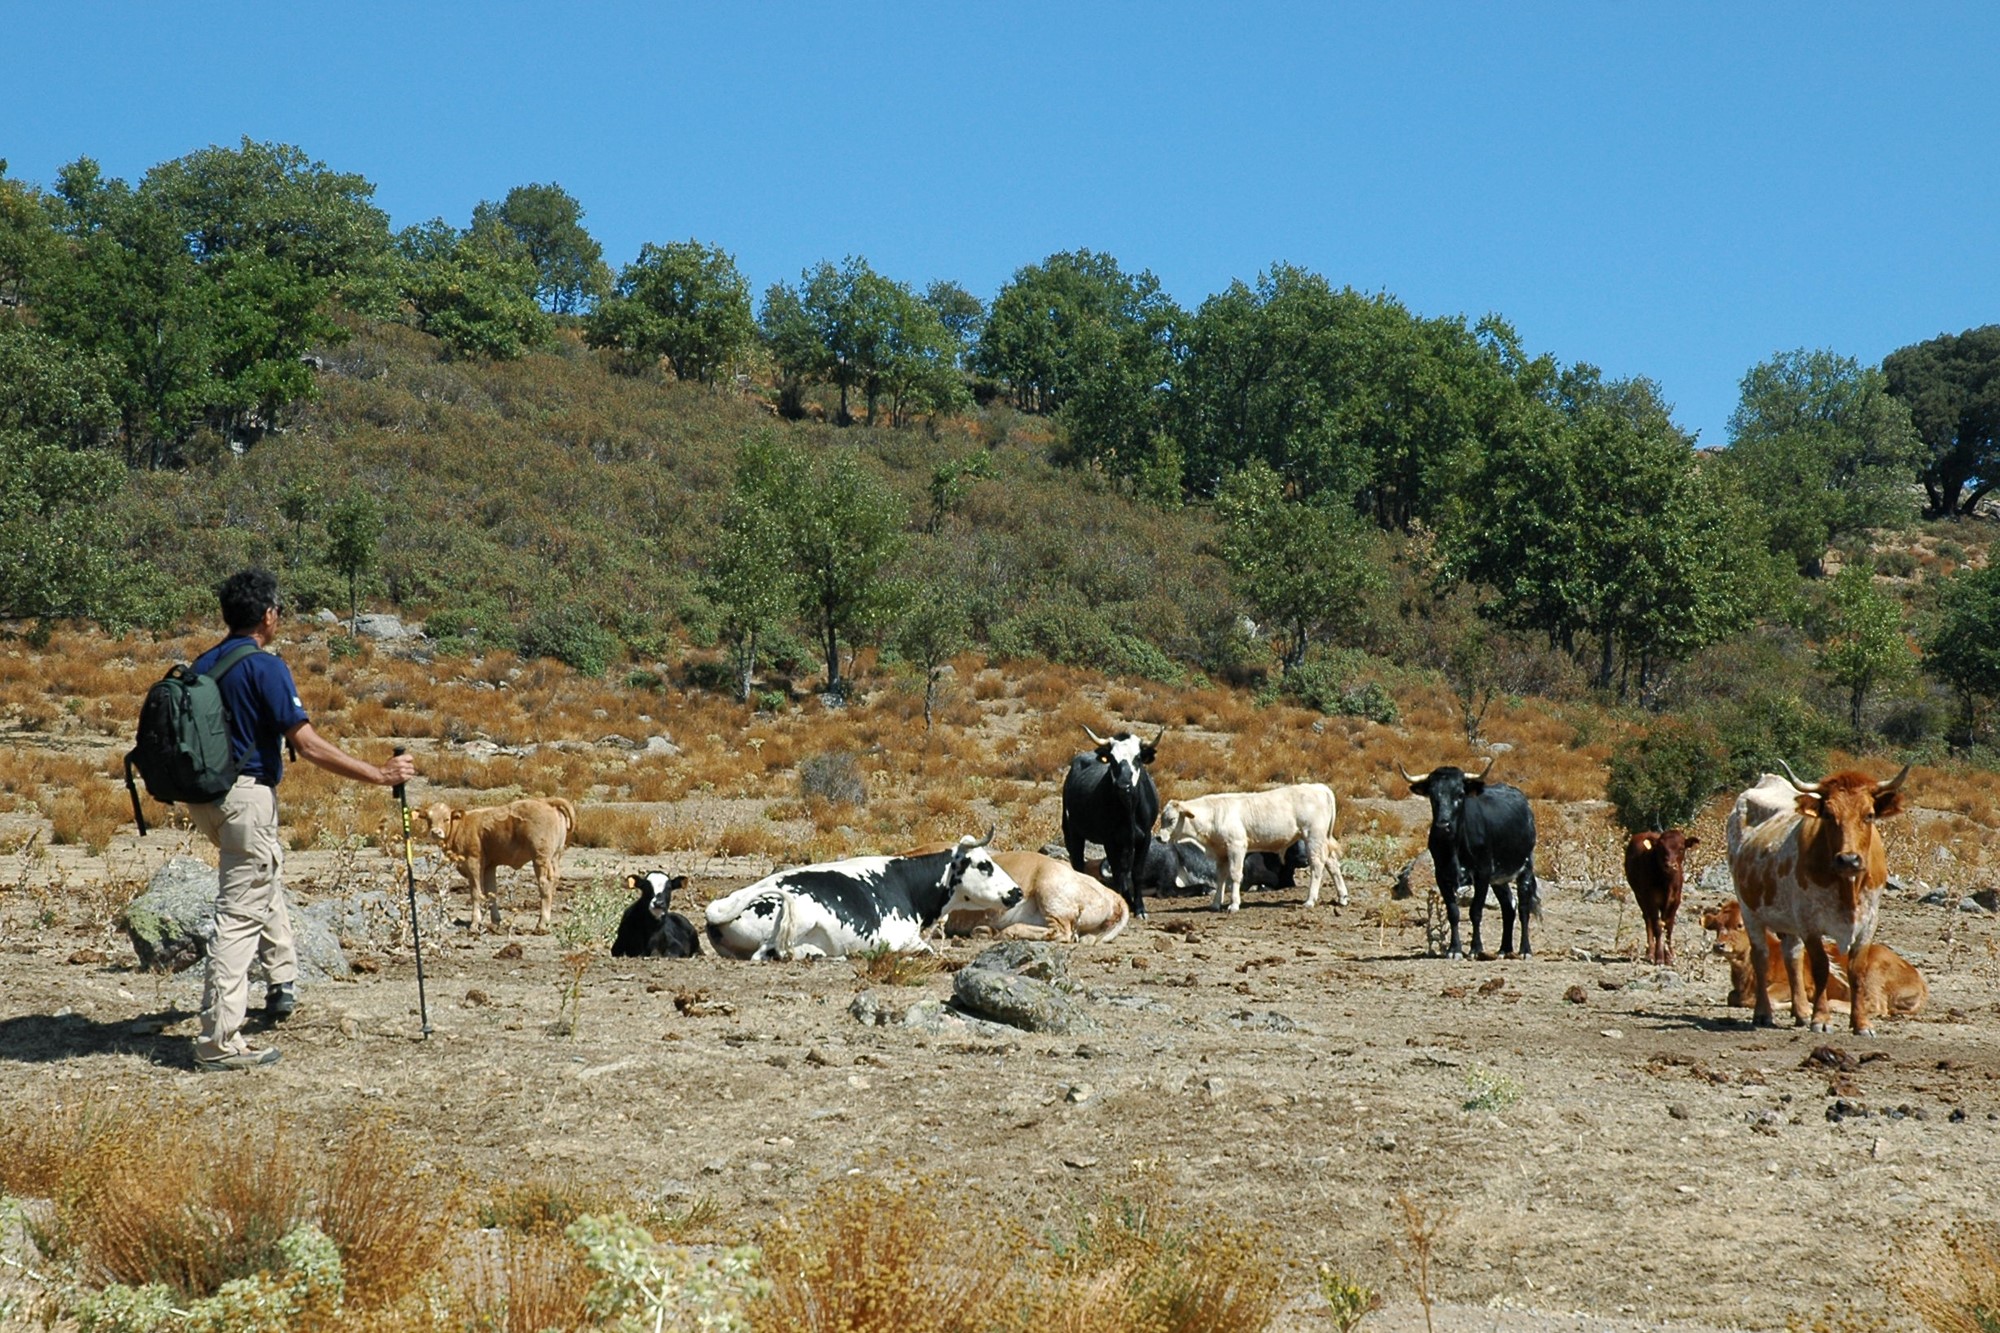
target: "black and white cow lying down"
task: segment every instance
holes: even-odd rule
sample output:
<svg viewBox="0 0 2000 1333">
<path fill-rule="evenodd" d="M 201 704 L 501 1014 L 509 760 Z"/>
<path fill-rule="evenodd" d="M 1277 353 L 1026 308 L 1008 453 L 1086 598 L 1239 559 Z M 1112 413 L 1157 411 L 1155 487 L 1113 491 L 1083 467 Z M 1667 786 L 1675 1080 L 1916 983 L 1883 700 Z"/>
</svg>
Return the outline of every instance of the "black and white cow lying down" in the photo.
<svg viewBox="0 0 2000 1333">
<path fill-rule="evenodd" d="M 699 934 L 685 916 L 670 910 L 672 893 L 686 885 L 686 876 L 669 876 L 660 870 L 641 875 L 629 874 L 625 877 L 625 888 L 637 891 L 638 897 L 626 908 L 610 951 L 613 957 L 663 957 L 686 958 L 700 954 Z"/>
<path fill-rule="evenodd" d="M 867 856 L 782 870 L 710 903 L 706 911 L 707 935 L 716 952 L 725 957 L 760 960 L 844 956 L 883 947 L 902 953 L 926 948 L 924 937 L 948 911 L 957 909 L 1004 910 L 1021 901 L 1021 889 L 985 849 L 993 834 L 980 841 L 967 835 L 950 851 L 914 856 Z"/>
</svg>

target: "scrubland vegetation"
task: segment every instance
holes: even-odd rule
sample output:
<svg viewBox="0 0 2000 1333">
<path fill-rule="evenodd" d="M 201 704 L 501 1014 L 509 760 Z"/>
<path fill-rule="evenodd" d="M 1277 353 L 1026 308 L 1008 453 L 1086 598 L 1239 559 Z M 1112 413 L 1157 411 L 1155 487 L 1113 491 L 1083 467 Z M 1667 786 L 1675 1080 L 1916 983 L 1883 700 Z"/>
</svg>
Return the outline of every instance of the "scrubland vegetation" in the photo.
<svg viewBox="0 0 2000 1333">
<path fill-rule="evenodd" d="M 290 599 L 283 646 L 317 726 L 355 747 L 410 743 L 428 785 L 477 793 L 563 792 L 583 807 L 576 842 L 637 853 L 801 861 L 950 840 L 991 823 L 1043 840 L 1056 774 L 1091 728 L 1168 729 L 1157 776 L 1182 790 L 1328 781 L 1343 799 L 1403 794 L 1393 772 L 1492 752 L 1538 806 L 1553 876 L 1613 873 L 1621 829 L 1688 821 L 1719 847 L 1719 795 L 1783 758 L 1801 772 L 1916 762 L 1921 812 L 1890 845 L 1891 873 L 1921 880 L 1946 860 L 1967 883 L 2000 867 L 1994 785 L 2000 586 L 1980 502 L 1991 482 L 2000 345 L 1992 327 L 1937 338 L 1867 367 L 1833 349 L 1782 351 L 1747 371 L 1728 449 L 1696 450 L 1656 385 L 1535 353 L 1501 317 L 1425 316 L 1282 262 L 1186 310 L 1145 273 L 1085 250 L 1028 262 L 988 301 L 942 279 L 920 290 L 850 256 L 762 293 L 711 243 L 651 245 L 614 275 L 558 186 L 522 186 L 471 215 L 391 231 L 364 178 L 250 141 L 162 164 L 131 186 L 81 160 L 45 189 L 0 178 L 0 722 L 0 803 L 40 814 L 54 842 L 102 852 L 131 815 L 115 766 L 145 685 L 213 642 L 213 584 L 246 563 L 275 569 Z M 427 1167 L 420 1147 L 358 1123 L 359 1152 L 324 1152 L 272 1128 L 223 1147 L 183 1106 L 79 1100 L 0 1129 L 0 1185 L 34 1262 L 0 1284 L 7 1312 L 107 1328 L 293 1327 L 1225 1330 L 1264 1328 L 1284 1301 L 1267 1237 L 1148 1198 L 1109 1198 L 1033 1235 L 918 1176 L 829 1187 L 753 1236 L 723 1218 L 565 1179 L 491 1188 Z M 381 801 L 303 765 L 287 776 L 285 831 L 295 850 L 352 848 L 393 836 Z M 1930 1328 L 1993 1326 L 1994 1237 L 1967 1223 L 1936 1240 L 1944 1283 L 1907 1296 Z M 1377 817 L 1341 828 L 1351 857 L 1391 874 L 1421 847 L 1422 828 Z M 428 637 L 378 643 L 308 618 L 321 607 L 407 615 Z M 1329 1267 L 1320 1294 L 1338 1327 L 1365 1321 L 1375 1296 Z M 1405 1196 L 1410 1267 L 1425 1304 L 1436 1214 Z M 1503 1073 L 1474 1069 L 1464 1106 L 1505 1107 L 1522 1093 Z M 904 959 L 864 959 L 863 978 L 923 981 Z M 62 886 L 112 911 L 126 885 Z"/>
</svg>

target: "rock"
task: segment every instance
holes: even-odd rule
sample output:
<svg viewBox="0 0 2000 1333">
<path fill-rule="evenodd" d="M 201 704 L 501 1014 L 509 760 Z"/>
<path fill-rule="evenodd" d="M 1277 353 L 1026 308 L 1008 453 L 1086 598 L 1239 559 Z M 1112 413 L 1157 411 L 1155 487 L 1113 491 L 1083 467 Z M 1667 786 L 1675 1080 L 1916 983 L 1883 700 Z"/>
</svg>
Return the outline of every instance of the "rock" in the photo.
<svg viewBox="0 0 2000 1333">
<path fill-rule="evenodd" d="M 358 636 L 380 641 L 391 642 L 421 636 L 423 627 L 407 625 L 400 617 L 390 614 L 362 614 L 355 619 L 355 631 Z"/>
<path fill-rule="evenodd" d="M 120 914 L 119 923 L 131 940 L 142 969 L 179 972 L 202 960 L 214 933 L 214 906 L 219 887 L 218 871 L 202 862 L 176 856 L 155 872 L 146 890 Z M 321 921 L 291 908 L 290 915 L 302 981 L 310 982 L 351 975 L 352 969 L 334 931 Z"/>
<path fill-rule="evenodd" d="M 953 1003 L 963 1011 L 1029 1031 L 1063 1033 L 1095 1031 L 1097 1026 L 1071 995 L 1065 981 L 1065 967 L 1061 955 L 1047 944 L 1011 940 L 985 949 L 953 977 Z"/>
<path fill-rule="evenodd" d="M 1278 1033 L 1290 1033 L 1298 1031 L 1298 1024 L 1286 1016 L 1275 1011 L 1255 1012 L 1245 1010 L 1232 1013 L 1228 1019 L 1230 1026 L 1239 1030 L 1254 1029 Z"/>
<path fill-rule="evenodd" d="M 615 733 L 610 733 L 600 738 L 597 743 L 601 747 L 634 750 L 638 748 L 638 743 L 622 735 Z"/>
<path fill-rule="evenodd" d="M 962 1038 L 975 1037 L 999 1041 L 1018 1036 L 1018 1028 L 953 1011 L 943 1000 L 925 999 L 910 1006 L 900 1021 L 903 1027 L 925 1035 Z"/>
<path fill-rule="evenodd" d="M 405 901 L 382 890 L 370 890 L 355 895 L 325 899 L 298 910 L 297 914 L 318 923 L 339 939 L 368 942 L 380 946 L 390 946 L 399 943 L 405 935 L 406 913 Z M 420 912 L 428 903 L 428 898 L 419 898 Z"/>
<path fill-rule="evenodd" d="M 1735 894 L 1733 877 L 1726 862 L 1718 861 L 1705 868 L 1699 878 L 1697 887 L 1704 892 L 1719 893 L 1733 898 Z"/>
<path fill-rule="evenodd" d="M 683 752 L 667 735 L 655 735 L 648 738 L 643 747 L 643 752 L 650 755 L 678 756 Z"/>
<path fill-rule="evenodd" d="M 312 618 L 318 624 L 329 627 L 336 626 L 341 623 L 341 617 L 335 612 L 328 608 L 320 608 Z"/>
<path fill-rule="evenodd" d="M 848 1005 L 848 1012 L 858 1021 L 867 1026 L 884 1026 L 902 1022 L 909 1008 L 908 1004 L 899 1004 L 893 993 L 880 989 L 870 989 L 857 994 Z"/>
</svg>

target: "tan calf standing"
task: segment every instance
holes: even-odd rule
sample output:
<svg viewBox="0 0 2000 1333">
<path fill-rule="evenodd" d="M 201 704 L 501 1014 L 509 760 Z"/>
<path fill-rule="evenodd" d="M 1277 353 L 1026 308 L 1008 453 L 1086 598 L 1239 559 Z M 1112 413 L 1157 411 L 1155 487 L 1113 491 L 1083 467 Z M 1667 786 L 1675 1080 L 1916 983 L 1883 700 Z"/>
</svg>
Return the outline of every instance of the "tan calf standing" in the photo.
<svg viewBox="0 0 2000 1333">
<path fill-rule="evenodd" d="M 498 868 L 533 865 L 540 896 L 539 931 L 546 932 L 550 926 L 561 857 L 577 819 L 573 804 L 562 798 L 524 798 L 500 807 L 465 809 L 439 802 L 422 813 L 447 857 L 471 886 L 473 932 L 478 933 L 485 928 L 485 912 L 490 895 L 493 927 L 500 925 L 495 877 Z"/>
</svg>

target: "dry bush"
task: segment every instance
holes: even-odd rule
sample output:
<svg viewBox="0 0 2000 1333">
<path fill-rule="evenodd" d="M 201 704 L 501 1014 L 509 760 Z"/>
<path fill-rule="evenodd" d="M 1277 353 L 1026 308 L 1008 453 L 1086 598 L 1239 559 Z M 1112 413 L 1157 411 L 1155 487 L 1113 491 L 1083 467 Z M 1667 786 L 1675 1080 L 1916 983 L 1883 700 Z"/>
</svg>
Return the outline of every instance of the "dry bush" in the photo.
<svg viewBox="0 0 2000 1333">
<path fill-rule="evenodd" d="M 659 821 L 647 811 L 601 806 L 584 806 L 578 812 L 578 822 L 571 834 L 571 845 L 614 849 L 636 855 L 653 855 L 670 849 Z"/>
<path fill-rule="evenodd" d="M 1990 1221 L 1962 1217 L 1924 1246 L 1894 1281 L 1893 1289 L 1932 1333 L 1989 1333 L 2000 1324 L 2000 1226 Z"/>
<path fill-rule="evenodd" d="M 337 1137 L 335 1152 L 324 1168 L 318 1208 L 318 1223 L 342 1254 L 348 1301 L 365 1310 L 391 1305 L 416 1288 L 421 1279 L 436 1267 L 445 1247 L 453 1193 L 423 1171 L 407 1145 L 379 1121 L 369 1121 Z"/>
<path fill-rule="evenodd" d="M 936 954 L 921 952 L 902 953 L 883 945 L 852 956 L 849 960 L 858 978 L 866 985 L 921 986 L 943 970 L 943 960 Z"/>
<path fill-rule="evenodd" d="M 776 1333 L 955 1333 L 964 1329 L 1017 1327 L 1015 1317 L 994 1318 L 1008 1307 L 1000 1295 L 1014 1287 L 1013 1264 L 1020 1243 L 1000 1244 L 1002 1236 L 982 1232 L 980 1245 L 940 1246 L 938 1238 L 953 1231 L 929 1198 L 940 1191 L 916 1186 L 898 1188 L 863 1177 L 834 1184 L 760 1233 L 769 1293 L 751 1308 L 751 1327 Z"/>
<path fill-rule="evenodd" d="M 716 840 L 716 854 L 725 857 L 775 856 L 787 853 L 787 841 L 780 831 L 769 825 L 734 823 L 723 830 Z"/>
<path fill-rule="evenodd" d="M 285 1267 L 277 1243 L 308 1216 L 312 1172 L 281 1126 L 270 1125 L 222 1138 L 186 1109 L 127 1108 L 122 1124 L 94 1139 L 66 1168 L 56 1194 L 53 1250 L 94 1278 L 136 1286 L 162 1282 L 190 1299 L 212 1295 L 225 1281 Z"/>
<path fill-rule="evenodd" d="M 1114 1275 L 1130 1299 L 1129 1315 L 1115 1327 L 1161 1333 L 1253 1333 L 1268 1327 L 1284 1305 L 1280 1290 L 1282 1265 L 1273 1262 L 1270 1238 L 1214 1217 L 1196 1217 L 1145 1196 L 1107 1199 L 1076 1220 L 1071 1236 L 1057 1246 L 1056 1259 L 1069 1287 L 1090 1286 Z"/>
<path fill-rule="evenodd" d="M 614 1191 L 588 1181 L 538 1175 L 496 1186 L 477 1211 L 478 1225 L 520 1234 L 560 1236 L 567 1227 L 585 1215 L 619 1211 L 629 1202 Z"/>
<path fill-rule="evenodd" d="M 493 1333 L 538 1333 L 579 1328 L 591 1322 L 584 1301 L 595 1280 L 580 1251 L 557 1231 L 505 1231 L 471 1236 L 446 1264 L 453 1305 L 460 1306 L 446 1327 L 479 1329 Z"/>
<path fill-rule="evenodd" d="M 75 786 L 54 789 L 43 796 L 40 807 L 51 822 L 51 841 L 58 845 L 82 845 L 93 855 L 100 855 L 109 843 L 132 819 L 130 796 L 124 789 L 98 777 L 91 776 L 81 779 Z"/>
</svg>

